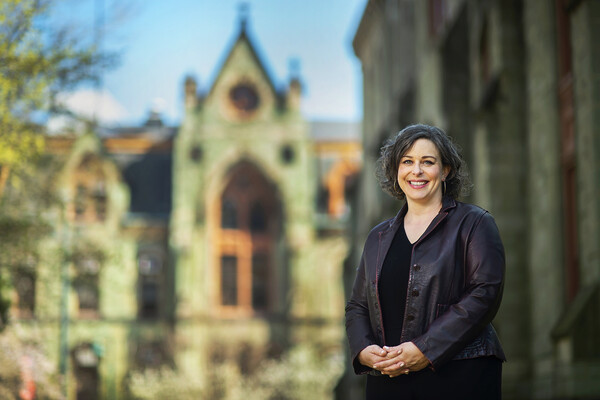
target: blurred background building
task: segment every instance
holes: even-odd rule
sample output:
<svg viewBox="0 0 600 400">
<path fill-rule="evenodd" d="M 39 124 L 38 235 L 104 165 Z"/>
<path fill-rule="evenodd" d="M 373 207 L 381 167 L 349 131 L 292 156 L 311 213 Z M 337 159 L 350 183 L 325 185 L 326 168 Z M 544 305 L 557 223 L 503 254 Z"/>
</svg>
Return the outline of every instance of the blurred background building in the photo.
<svg viewBox="0 0 600 400">
<path fill-rule="evenodd" d="M 486 208 L 495 216 L 506 248 L 507 270 L 503 304 L 494 322 L 509 360 L 504 366 L 504 399 L 600 399 L 600 296 L 598 289 L 600 274 L 600 137 L 598 133 L 600 110 L 600 2 L 593 0 L 520 1 L 516 0 L 448 1 L 369 0 L 352 43 L 362 66 L 364 81 L 364 110 L 363 133 L 364 165 L 358 184 L 352 218 L 355 226 L 346 273 L 346 283 L 351 282 L 367 232 L 378 222 L 395 214 L 400 205 L 380 191 L 373 172 L 381 143 L 406 125 L 419 122 L 441 126 L 461 146 L 475 185 L 472 195 L 465 200 Z M 338 399 L 361 399 L 360 381 L 347 375 L 339 389 Z"/>
<path fill-rule="evenodd" d="M 22 340 L 42 336 L 51 359 L 59 363 L 70 399 L 127 398 L 127 380 L 134 371 L 176 366 L 178 373 L 206 388 L 204 398 L 225 398 L 218 384 L 229 384 L 217 375 L 228 365 L 249 376 L 266 360 L 279 358 L 300 346 L 308 346 L 320 355 L 313 366 L 337 376 L 342 372 L 344 295 L 342 281 L 342 262 L 348 250 L 345 232 L 350 211 L 348 195 L 363 161 L 358 124 L 307 120 L 300 113 L 302 86 L 299 76 L 293 74 L 283 87 L 269 74 L 246 28 L 246 18 L 242 15 L 232 44 L 211 87 L 200 88 L 192 77 L 185 79 L 185 115 L 180 127 L 165 126 L 155 111 L 141 127 L 98 129 L 82 135 L 56 135 L 47 138 L 47 151 L 55 169 L 53 190 L 62 201 L 47 212 L 56 230 L 40 241 L 39 264 L 14 276 L 11 317 L 20 324 Z"/>
</svg>

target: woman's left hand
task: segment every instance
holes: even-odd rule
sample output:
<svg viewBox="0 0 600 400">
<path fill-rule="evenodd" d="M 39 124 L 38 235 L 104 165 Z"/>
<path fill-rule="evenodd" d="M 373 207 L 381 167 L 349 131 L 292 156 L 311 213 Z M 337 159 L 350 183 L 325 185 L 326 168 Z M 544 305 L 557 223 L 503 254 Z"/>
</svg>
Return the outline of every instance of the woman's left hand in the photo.
<svg viewBox="0 0 600 400">
<path fill-rule="evenodd" d="M 415 372 L 423 369 L 429 365 L 429 361 L 417 347 L 411 342 L 405 342 L 400 345 L 393 347 L 384 346 L 383 349 L 388 352 L 387 360 L 375 364 L 374 368 L 378 370 L 383 374 L 394 377 L 411 372 Z"/>
</svg>

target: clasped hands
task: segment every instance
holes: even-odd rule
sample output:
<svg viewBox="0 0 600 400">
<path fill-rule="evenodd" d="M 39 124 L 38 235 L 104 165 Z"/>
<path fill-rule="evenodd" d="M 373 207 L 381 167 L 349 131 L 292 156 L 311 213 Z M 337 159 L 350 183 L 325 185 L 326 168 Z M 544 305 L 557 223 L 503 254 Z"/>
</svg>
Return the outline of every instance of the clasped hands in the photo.
<svg viewBox="0 0 600 400">
<path fill-rule="evenodd" d="M 362 350 L 359 354 L 358 358 L 360 363 L 364 365 L 379 371 L 383 374 L 393 377 L 421 370 L 429 365 L 429 361 L 417 347 L 411 342 L 405 342 L 397 346 L 392 347 L 384 346 L 383 348 L 377 345 L 371 345 Z"/>
</svg>

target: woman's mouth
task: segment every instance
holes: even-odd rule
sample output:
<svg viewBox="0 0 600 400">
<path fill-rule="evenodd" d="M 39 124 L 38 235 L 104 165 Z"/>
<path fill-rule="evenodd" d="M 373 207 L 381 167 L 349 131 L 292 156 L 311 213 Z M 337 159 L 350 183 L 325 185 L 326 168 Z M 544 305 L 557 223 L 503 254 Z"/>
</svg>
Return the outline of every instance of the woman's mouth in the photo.
<svg viewBox="0 0 600 400">
<path fill-rule="evenodd" d="M 409 185 L 413 188 L 418 189 L 423 188 L 426 184 L 427 186 L 428 181 L 409 181 Z"/>
</svg>

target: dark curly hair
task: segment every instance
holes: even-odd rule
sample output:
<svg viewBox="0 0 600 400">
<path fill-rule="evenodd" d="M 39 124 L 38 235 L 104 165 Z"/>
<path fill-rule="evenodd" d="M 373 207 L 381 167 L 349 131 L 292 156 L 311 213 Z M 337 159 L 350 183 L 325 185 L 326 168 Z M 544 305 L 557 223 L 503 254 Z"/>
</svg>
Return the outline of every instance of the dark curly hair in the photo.
<svg viewBox="0 0 600 400">
<path fill-rule="evenodd" d="M 466 165 L 460 154 L 458 148 L 447 134 L 439 128 L 422 124 L 414 124 L 406 127 L 385 143 L 381 149 L 380 156 L 377 162 L 377 178 L 383 190 L 394 197 L 404 199 L 405 195 L 400 189 L 397 179 L 399 163 L 402 158 L 418 139 L 427 139 L 434 143 L 440 154 L 443 167 L 450 166 L 450 171 L 446 179 L 444 195 L 456 199 L 460 196 L 467 195 L 471 187 Z"/>
</svg>

